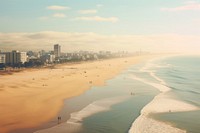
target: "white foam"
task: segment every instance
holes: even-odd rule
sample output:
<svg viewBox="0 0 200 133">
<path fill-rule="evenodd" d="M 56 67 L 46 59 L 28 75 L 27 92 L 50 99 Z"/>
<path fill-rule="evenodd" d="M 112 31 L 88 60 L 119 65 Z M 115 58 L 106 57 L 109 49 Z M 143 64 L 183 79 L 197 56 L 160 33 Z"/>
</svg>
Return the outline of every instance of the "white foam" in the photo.
<svg viewBox="0 0 200 133">
<path fill-rule="evenodd" d="M 120 102 L 123 101 L 129 97 L 126 96 L 125 98 L 124 96 L 122 97 L 109 98 L 97 101 L 94 102 L 90 104 L 81 110 L 82 111 L 76 112 L 71 114 L 71 118 L 67 121 L 68 123 L 73 122 L 81 122 L 83 119 L 96 113 L 109 110 L 111 106 Z"/>
<path fill-rule="evenodd" d="M 155 70 L 151 70 L 157 68 L 168 68 L 175 67 L 170 64 L 164 64 L 160 65 L 154 62 L 158 62 L 156 61 L 160 60 L 164 58 L 168 58 L 166 57 L 161 57 L 163 58 L 159 58 L 153 59 L 147 62 L 140 70 L 140 72 L 145 72 L 149 73 L 149 75 L 153 77 L 155 79 L 160 82 L 160 84 L 166 85 L 166 82 L 162 79 L 155 75 Z"/>
<path fill-rule="evenodd" d="M 142 109 L 141 114 L 145 114 L 147 115 L 151 113 L 157 113 L 174 112 L 178 112 L 191 111 L 200 109 L 198 107 L 185 102 L 170 98 L 171 97 L 167 97 L 164 93 L 160 93 L 162 94 L 157 95 L 153 100 Z"/>
<path fill-rule="evenodd" d="M 193 105 L 186 103 L 182 101 L 179 101 L 175 99 L 173 99 L 167 96 L 166 93 L 167 92 L 171 90 L 170 88 L 161 84 L 153 83 L 137 77 L 133 77 L 133 79 L 140 81 L 144 83 L 152 86 L 160 90 L 162 93 L 154 97 L 154 99 L 141 110 L 141 114 L 134 122 L 131 127 L 129 131 L 129 133 L 186 133 L 186 131 L 173 127 L 163 122 L 160 122 L 151 118 L 149 118 L 149 114 L 154 113 L 174 112 L 180 112 L 187 111 L 198 110 L 199 108 Z"/>
<path fill-rule="evenodd" d="M 149 73 L 150 77 L 151 76 L 162 84 L 165 85 L 166 85 L 166 82 L 160 78 L 156 76 L 154 72 L 152 72 L 154 71 L 149 69 L 152 68 L 159 67 L 161 66 L 156 66 L 156 65 L 151 63 L 147 63 L 144 67 L 140 69 L 141 72 L 145 72 Z"/>
<path fill-rule="evenodd" d="M 134 79 L 142 82 L 149 85 L 154 87 L 158 89 L 158 90 L 162 92 L 166 92 L 172 90 L 170 88 L 162 84 L 150 82 L 144 79 L 134 76 L 132 76 L 132 79 Z"/>
<path fill-rule="evenodd" d="M 76 112 L 72 113 L 70 118 L 67 122 L 60 124 L 57 126 L 50 128 L 42 130 L 35 132 L 36 133 L 71 133 L 76 132 L 80 130 L 82 126 L 82 122 L 84 118 L 88 117 L 99 112 L 110 110 L 111 106 L 124 101 L 130 97 L 131 96 L 120 96 L 122 97 L 117 97 L 104 99 L 102 100 L 96 101 L 90 104 L 78 112 Z"/>
<path fill-rule="evenodd" d="M 140 115 L 135 121 L 134 123 L 129 131 L 129 133 L 186 133 L 186 131 L 176 128 L 171 125 L 167 125 L 166 123 L 160 122 L 153 119 L 147 117 L 143 115 Z"/>
<path fill-rule="evenodd" d="M 161 83 L 156 83 L 150 82 L 144 79 L 134 76 L 132 76 L 132 78 L 139 81 L 154 87 L 158 89 L 161 93 L 154 97 L 154 99 L 141 110 L 141 114 L 133 123 L 129 131 L 129 133 L 186 133 L 186 131 L 173 127 L 173 126 L 166 123 L 155 120 L 151 118 L 149 118 L 149 114 L 154 113 L 176 112 L 190 111 L 195 110 L 199 110 L 199 108 L 195 106 L 185 102 L 177 100 L 178 99 L 173 99 L 166 94 L 167 92 L 171 90 L 171 88 L 167 87 L 165 82 L 154 74 L 152 71 L 151 71 L 147 69 L 153 66 L 152 63 L 150 66 L 148 63 L 148 65 L 140 70 L 143 72 L 149 72 L 151 76 L 160 82 Z"/>
<path fill-rule="evenodd" d="M 150 71 L 150 75 L 155 79 L 161 83 L 161 84 L 166 85 L 166 82 L 160 78 L 155 75 L 155 73 L 151 72 Z"/>
</svg>

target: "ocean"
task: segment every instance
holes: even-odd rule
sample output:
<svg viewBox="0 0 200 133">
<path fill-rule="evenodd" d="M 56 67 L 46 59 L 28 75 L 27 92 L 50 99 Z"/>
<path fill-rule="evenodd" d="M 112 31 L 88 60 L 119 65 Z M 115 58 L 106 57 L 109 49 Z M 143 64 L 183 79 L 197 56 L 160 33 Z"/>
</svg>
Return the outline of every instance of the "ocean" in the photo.
<svg viewBox="0 0 200 133">
<path fill-rule="evenodd" d="M 135 65 L 124 71 L 119 75 L 112 79 L 106 82 L 105 86 L 97 87 L 93 87 L 82 95 L 65 100 L 63 109 L 57 114 L 63 118 L 64 118 L 62 123 L 54 127 L 36 132 L 37 133 L 53 132 L 64 133 L 72 132 L 77 133 L 125 133 L 129 132 L 140 133 L 144 132 L 153 133 L 160 133 L 160 131 L 168 133 L 182 132 L 195 133 L 199 133 L 200 129 L 200 83 L 200 57 L 194 56 L 175 56 L 171 57 L 159 58 L 153 60 Z M 52 122 L 57 123 L 56 118 Z"/>
<path fill-rule="evenodd" d="M 200 56 L 178 56 L 176 57 L 163 59 L 156 63 L 161 66 L 169 66 L 167 67 L 162 67 L 158 69 L 156 73 L 158 77 L 162 78 L 167 84 L 171 89 L 171 95 L 174 95 L 175 98 L 179 100 L 183 101 L 198 107 L 200 108 Z M 174 125 L 179 128 L 187 131 L 187 133 L 199 133 L 200 131 L 200 110 L 190 110 L 192 111 L 179 112 L 167 113 L 163 113 L 155 115 L 155 118 L 162 121 L 172 123 L 170 124 Z"/>
</svg>

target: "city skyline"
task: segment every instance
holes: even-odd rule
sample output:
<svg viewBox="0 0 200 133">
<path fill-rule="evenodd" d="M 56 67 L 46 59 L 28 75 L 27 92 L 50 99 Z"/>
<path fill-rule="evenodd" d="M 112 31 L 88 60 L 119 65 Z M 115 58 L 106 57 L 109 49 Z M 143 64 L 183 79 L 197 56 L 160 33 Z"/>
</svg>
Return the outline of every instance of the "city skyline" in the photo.
<svg viewBox="0 0 200 133">
<path fill-rule="evenodd" d="M 24 51 L 30 49 L 37 50 L 41 49 L 50 50 L 52 45 L 57 43 L 62 44 L 63 51 L 72 51 L 87 50 L 91 51 L 108 50 L 116 51 L 121 50 L 133 52 L 141 49 L 145 51 L 156 52 L 175 52 L 196 53 L 200 53 L 200 48 L 199 44 L 200 40 L 200 31 L 197 27 L 199 26 L 200 18 L 199 14 L 200 10 L 200 0 L 192 1 L 183 0 L 167 1 L 155 0 L 154 2 L 145 0 L 138 0 L 134 1 L 130 0 L 121 0 L 117 1 L 111 0 L 107 0 L 82 1 L 78 0 L 72 1 L 67 0 L 55 1 L 56 0 L 51 1 L 45 0 L 41 2 L 35 1 L 18 0 L 20 1 L 2 0 L 0 7 L 0 49 L 6 50 L 17 49 Z"/>
</svg>

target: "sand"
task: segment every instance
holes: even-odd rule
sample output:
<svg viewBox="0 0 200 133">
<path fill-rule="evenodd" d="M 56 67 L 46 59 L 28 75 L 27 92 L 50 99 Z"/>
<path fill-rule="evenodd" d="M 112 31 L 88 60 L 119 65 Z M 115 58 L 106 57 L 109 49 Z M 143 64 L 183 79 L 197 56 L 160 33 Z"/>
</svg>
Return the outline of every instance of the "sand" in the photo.
<svg viewBox="0 0 200 133">
<path fill-rule="evenodd" d="M 176 128 L 175 128 L 171 125 L 165 124 L 167 123 L 160 122 L 150 118 L 143 115 L 140 115 L 135 121 L 130 130 L 129 129 L 129 133 L 186 133 L 186 131 Z"/>
<path fill-rule="evenodd" d="M 6 133 L 13 130 L 23 128 L 29 128 L 38 126 L 54 118 L 62 107 L 64 99 L 79 95 L 92 87 L 90 86 L 99 86 L 104 85 L 105 81 L 113 77 L 118 74 L 123 70 L 129 67 L 134 64 L 150 58 L 149 56 L 138 56 L 136 57 L 131 57 L 114 59 L 104 60 L 92 62 L 86 62 L 78 64 L 59 65 L 54 69 L 27 70 L 17 73 L 10 75 L 6 75 L 0 76 L 0 129 L 1 133 Z"/>
</svg>

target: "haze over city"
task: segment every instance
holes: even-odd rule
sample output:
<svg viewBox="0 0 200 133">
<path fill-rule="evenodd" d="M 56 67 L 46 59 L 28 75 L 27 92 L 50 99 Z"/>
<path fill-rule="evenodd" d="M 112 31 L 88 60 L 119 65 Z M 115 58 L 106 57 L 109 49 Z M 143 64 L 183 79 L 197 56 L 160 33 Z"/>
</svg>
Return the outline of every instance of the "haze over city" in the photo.
<svg viewBox="0 0 200 133">
<path fill-rule="evenodd" d="M 152 52 L 167 52 L 190 53 L 200 53 L 200 29 L 198 28 L 200 24 L 200 1 L 174 0 L 163 1 L 159 0 L 150 1 L 144 0 L 100 0 L 72 0 L 62 0 L 58 1 L 54 0 L 33 1 L 29 0 L 2 0 L 0 7 L 0 45 L 2 50 L 9 51 L 14 48 L 23 51 L 30 50 L 51 50 L 53 44 L 57 44 L 58 43 L 62 45 L 62 50 L 66 52 L 71 51 L 87 50 L 92 51 L 106 50 L 117 51 L 122 50 L 131 52 L 141 50 Z"/>
</svg>

